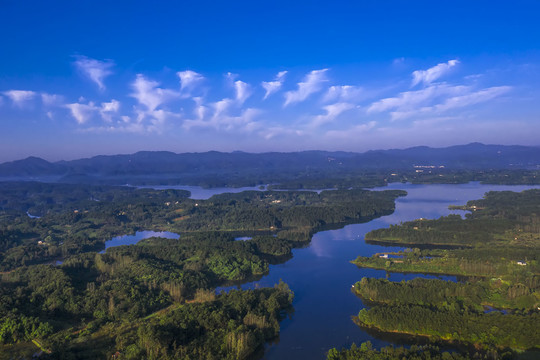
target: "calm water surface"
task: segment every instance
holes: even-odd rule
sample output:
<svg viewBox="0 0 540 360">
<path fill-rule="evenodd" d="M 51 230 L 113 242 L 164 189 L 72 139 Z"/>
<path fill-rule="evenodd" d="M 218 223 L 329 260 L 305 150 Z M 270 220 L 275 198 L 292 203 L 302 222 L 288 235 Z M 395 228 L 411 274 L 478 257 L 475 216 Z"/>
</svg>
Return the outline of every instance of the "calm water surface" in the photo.
<svg viewBox="0 0 540 360">
<path fill-rule="evenodd" d="M 450 211 L 447 206 L 465 204 L 467 200 L 480 199 L 488 190 L 500 191 L 504 190 L 519 191 L 533 187 L 527 186 L 509 186 L 483 185 L 476 183 L 453 185 L 416 185 L 396 183 L 375 190 L 399 189 L 406 190 L 409 195 L 397 199 L 395 213 L 363 224 L 349 225 L 341 229 L 321 232 L 315 234 L 309 247 L 293 251 L 293 258 L 284 264 L 271 266 L 269 274 L 258 281 L 241 285 L 244 289 L 259 286 L 272 286 L 281 279 L 287 283 L 295 293 L 294 307 L 295 311 L 289 318 L 281 322 L 280 338 L 274 343 L 267 346 L 263 359 L 325 359 L 327 350 L 333 347 L 341 347 L 370 340 L 377 346 L 383 346 L 389 343 L 373 338 L 353 323 L 351 317 L 364 307 L 361 300 L 351 293 L 351 285 L 365 276 L 378 278 L 387 276 L 384 271 L 359 268 L 349 262 L 359 255 L 368 256 L 383 251 L 401 250 L 401 247 L 387 247 L 365 244 L 363 235 L 372 230 L 419 218 L 433 219 L 453 213 L 465 213 L 461 211 Z M 420 276 L 434 278 L 437 276 L 393 273 L 388 275 L 389 279 L 393 281 L 408 280 Z M 455 276 L 441 276 L 437 278 L 455 281 Z"/>
<path fill-rule="evenodd" d="M 177 185 L 179 186 L 168 186 L 137 186 L 137 188 L 149 188 L 159 190 L 173 189 L 178 190 L 186 190 L 191 192 L 190 199 L 205 200 L 216 194 L 229 193 L 237 193 L 245 191 L 265 191 L 266 187 L 265 186 L 261 188 L 259 186 L 255 187 L 249 187 L 231 188 L 227 187 L 221 188 L 204 188 L 197 186 Z"/>
<path fill-rule="evenodd" d="M 153 237 L 158 237 L 170 239 L 179 239 L 179 235 L 174 233 L 168 232 L 143 231 L 142 231 L 138 231 L 133 235 L 126 235 L 114 237 L 110 240 L 105 242 L 105 249 L 99 253 L 104 253 L 108 248 L 117 246 L 126 245 L 133 245 L 141 240 Z"/>
</svg>

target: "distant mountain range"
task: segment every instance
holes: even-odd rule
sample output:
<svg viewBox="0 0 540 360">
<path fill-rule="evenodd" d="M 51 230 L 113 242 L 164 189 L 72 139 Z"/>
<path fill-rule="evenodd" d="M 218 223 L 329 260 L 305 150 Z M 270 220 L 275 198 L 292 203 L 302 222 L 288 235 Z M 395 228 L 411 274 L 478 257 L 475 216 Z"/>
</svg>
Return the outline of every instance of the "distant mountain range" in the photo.
<svg viewBox="0 0 540 360">
<path fill-rule="evenodd" d="M 428 166 L 443 167 L 450 170 L 459 169 L 496 169 L 538 169 L 540 165 L 540 147 L 472 144 L 442 148 L 432 148 L 423 146 L 404 149 L 380 150 L 361 153 L 317 151 L 309 151 L 285 153 L 273 152 L 260 154 L 240 152 L 225 153 L 212 151 L 201 153 L 177 153 L 159 151 L 153 152 L 144 151 L 129 155 L 105 155 L 69 161 L 51 162 L 35 157 L 0 164 L 0 178 L 23 178 L 56 177 L 56 181 L 75 182 L 87 182 L 97 178 L 126 178 L 155 176 L 161 177 L 218 176 L 222 174 L 240 177 L 245 174 L 302 173 L 356 172 L 365 170 L 414 169 L 414 166 Z"/>
</svg>

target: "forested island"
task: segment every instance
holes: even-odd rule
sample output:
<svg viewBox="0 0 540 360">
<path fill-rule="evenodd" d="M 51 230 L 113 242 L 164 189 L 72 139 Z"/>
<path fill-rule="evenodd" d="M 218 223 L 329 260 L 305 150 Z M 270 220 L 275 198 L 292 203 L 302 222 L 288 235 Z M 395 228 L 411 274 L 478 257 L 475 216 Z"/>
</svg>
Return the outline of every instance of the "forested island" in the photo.
<svg viewBox="0 0 540 360">
<path fill-rule="evenodd" d="M 353 291 L 370 305 L 370 309 L 362 309 L 356 318 L 359 325 L 379 331 L 426 337 L 436 342 L 446 342 L 469 345 L 499 354 L 507 351 L 507 356 L 513 357 L 512 351 L 539 350 L 540 346 L 540 239 L 540 190 L 528 190 L 520 193 L 510 192 L 488 192 L 482 200 L 469 201 L 466 205 L 457 208 L 470 211 L 464 220 L 460 215 L 452 215 L 433 220 L 421 219 L 372 231 L 366 235 L 366 240 L 382 244 L 401 244 L 411 247 L 404 251 L 375 254 L 371 257 L 359 257 L 352 262 L 359 266 L 385 270 L 389 272 L 403 272 L 459 275 L 462 280 L 456 283 L 442 280 L 419 278 L 407 281 L 393 282 L 383 279 L 364 278 L 353 286 Z M 335 358 L 351 358 L 358 350 L 335 351 Z M 417 358 L 409 354 L 402 358 Z"/>
<path fill-rule="evenodd" d="M 345 190 L 316 192 L 296 191 L 259 191 L 217 195 L 207 200 L 190 200 L 186 191 L 137 189 L 124 187 L 73 185 L 18 182 L 4 183 L 0 191 L 1 223 L 0 266 L 2 271 L 0 293 L 0 358 L 29 357 L 40 348 L 42 358 L 91 359 L 114 356 L 119 359 L 160 359 L 175 358 L 196 359 L 247 358 L 279 333 L 279 321 L 291 307 L 293 295 L 286 284 L 280 283 L 273 288 L 229 292 L 216 295 L 213 289 L 217 286 L 267 273 L 269 264 L 284 261 L 290 257 L 292 248 L 306 245 L 316 231 L 369 220 L 393 212 L 395 198 L 406 194 L 402 191 Z M 180 239 L 149 238 L 134 245 L 113 247 L 102 253 L 106 241 L 117 235 L 132 233 L 139 230 L 171 231 L 180 234 Z M 245 241 L 235 241 L 238 236 L 251 237 Z"/>
</svg>

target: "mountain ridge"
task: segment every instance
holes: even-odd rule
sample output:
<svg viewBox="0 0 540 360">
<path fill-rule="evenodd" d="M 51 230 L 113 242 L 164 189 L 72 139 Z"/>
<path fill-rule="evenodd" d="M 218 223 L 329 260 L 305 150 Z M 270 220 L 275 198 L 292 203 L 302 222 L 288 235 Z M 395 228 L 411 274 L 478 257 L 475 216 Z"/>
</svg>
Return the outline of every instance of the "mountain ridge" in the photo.
<svg viewBox="0 0 540 360">
<path fill-rule="evenodd" d="M 50 162 L 35 156 L 0 164 L 0 177 L 59 176 L 118 176 L 160 174 L 226 173 L 258 171 L 270 173 L 274 171 L 296 171 L 300 172 L 340 170 L 410 169 L 415 166 L 439 166 L 451 169 L 526 169 L 537 168 L 540 164 L 540 147 L 517 145 L 485 145 L 477 142 L 464 145 L 457 145 L 441 148 L 418 146 L 402 149 L 372 150 L 361 153 L 341 151 L 309 150 L 297 152 L 279 152 L 251 153 L 239 151 L 229 152 L 210 151 L 206 152 L 175 153 L 168 151 L 141 151 L 131 154 L 103 155 L 67 161 Z"/>
</svg>

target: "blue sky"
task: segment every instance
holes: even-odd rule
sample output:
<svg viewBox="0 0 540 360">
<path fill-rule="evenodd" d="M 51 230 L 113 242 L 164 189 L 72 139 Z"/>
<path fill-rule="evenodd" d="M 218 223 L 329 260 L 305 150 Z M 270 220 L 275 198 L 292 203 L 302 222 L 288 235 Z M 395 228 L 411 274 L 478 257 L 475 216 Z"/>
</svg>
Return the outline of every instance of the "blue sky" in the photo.
<svg viewBox="0 0 540 360">
<path fill-rule="evenodd" d="M 0 161 L 14 160 L 32 155 L 55 160 L 147 150 L 190 152 L 211 150 L 260 152 L 309 150 L 313 149 L 359 151 L 426 145 L 439 147 L 476 141 L 487 143 L 539 145 L 540 85 L 540 4 L 536 1 L 388 1 L 162 1 L 153 3 L 138 1 L 48 1 L 0 0 Z"/>
</svg>

